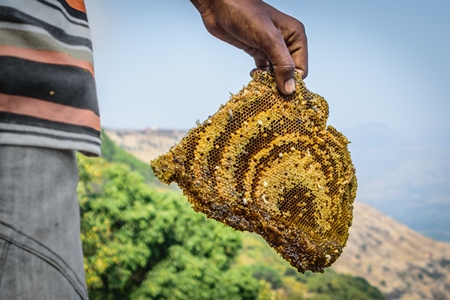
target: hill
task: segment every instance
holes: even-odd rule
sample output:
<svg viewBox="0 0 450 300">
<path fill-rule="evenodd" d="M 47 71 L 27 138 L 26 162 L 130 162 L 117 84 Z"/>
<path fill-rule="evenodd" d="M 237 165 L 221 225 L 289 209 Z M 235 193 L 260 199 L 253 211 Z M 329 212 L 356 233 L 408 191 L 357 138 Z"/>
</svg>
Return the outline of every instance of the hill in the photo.
<svg viewBox="0 0 450 300">
<path fill-rule="evenodd" d="M 358 201 L 367 203 L 400 222 L 429 237 L 443 241 L 450 242 L 450 223 L 447 217 L 450 213 L 450 149 L 443 140 L 442 145 L 428 144 L 426 138 L 411 142 L 401 137 L 384 125 L 368 124 L 368 125 L 346 130 L 345 133 L 351 142 L 349 148 L 357 171 L 358 183 Z M 116 130 L 106 129 L 107 134 L 121 147 L 143 161 L 147 162 L 166 151 L 184 136 L 187 131 L 177 130 Z"/>
<path fill-rule="evenodd" d="M 428 299 L 450 299 L 450 244 L 433 240 L 422 235 L 401 224 L 366 204 L 360 203 L 355 203 L 354 210 L 354 221 L 350 231 L 350 237 L 342 255 L 334 264 L 331 269 L 339 273 L 365 278 L 371 285 L 377 287 L 387 299 L 417 300 Z M 262 238 L 252 233 L 244 233 L 244 247 L 238 260 L 243 264 L 257 264 L 263 262 L 281 274 L 296 275 L 287 280 L 291 289 L 300 291 L 304 288 L 300 283 L 305 281 L 305 277 L 323 276 L 319 274 L 295 274 L 294 269 L 266 244 Z"/>
<path fill-rule="evenodd" d="M 103 132 L 102 159 L 95 159 L 78 156 L 80 174 L 79 197 L 82 215 L 81 233 L 85 257 L 85 266 L 90 297 L 94 299 L 152 299 L 156 298 L 185 299 L 223 299 L 298 300 L 302 299 L 319 300 L 345 300 L 349 299 L 370 300 L 385 299 L 381 292 L 362 278 L 337 273 L 330 269 L 323 274 L 300 274 L 283 260 L 258 236 L 247 233 L 243 234 L 193 211 L 180 191 L 171 191 L 167 186 L 160 187 L 151 181 L 144 184 L 143 180 L 148 174 L 148 164 L 141 162 L 120 148 Z M 278 267 L 274 268 L 270 257 L 274 257 Z M 225 255 L 228 262 L 223 265 Z"/>
<path fill-rule="evenodd" d="M 333 266 L 336 271 L 366 278 L 368 282 L 380 289 L 388 299 L 450 299 L 450 244 L 433 240 L 414 231 L 364 203 L 356 203 L 354 207 L 354 221 L 350 231 L 350 235 L 347 246 L 342 255 Z"/>
<path fill-rule="evenodd" d="M 450 244 L 435 241 L 420 234 L 371 207 L 358 201 L 355 205 L 355 217 L 347 247 L 342 256 L 333 267 L 336 271 L 366 278 L 371 284 L 379 288 L 388 299 L 450 299 Z M 402 176 L 418 174 L 400 166 L 414 164 L 421 166 L 429 164 L 433 157 L 427 157 L 424 161 L 413 151 L 423 151 L 402 141 L 382 128 L 364 128 L 365 133 L 373 131 L 370 135 L 385 138 L 380 144 L 373 145 L 375 141 L 365 136 L 372 152 L 364 152 L 363 142 L 355 146 L 352 152 L 358 171 L 360 189 L 357 200 L 382 199 L 378 202 L 384 204 L 387 211 L 402 211 L 401 201 L 396 201 L 394 197 L 409 194 L 408 188 L 396 187 L 397 194 L 391 192 L 388 198 L 384 193 L 387 189 L 383 184 L 393 187 L 403 184 L 403 180 L 393 181 L 394 175 L 387 178 L 376 176 L 384 171 Z M 172 146 L 186 133 L 182 131 L 158 130 L 107 130 L 107 134 L 119 145 L 131 153 L 138 155 L 143 160 L 147 162 Z M 244 240 L 244 252 L 241 258 L 246 263 L 252 263 L 251 257 L 258 254 L 247 255 L 258 245 L 258 237 L 250 234 Z M 427 190 L 426 177 L 437 172 L 436 163 L 428 170 L 419 168 L 424 177 L 417 177 L 415 183 L 423 183 L 422 189 Z M 266 255 L 260 257 L 259 261 L 276 261 L 276 255 L 267 245 Z M 427 210 L 420 209 L 415 212 L 418 221 L 427 216 Z M 279 270 L 282 274 L 288 272 L 290 266 L 281 260 Z M 419 208 L 429 208 L 432 201 L 417 201 Z M 446 233 L 447 215 L 444 210 L 441 214 L 444 226 L 440 229 Z M 440 187 L 440 182 L 446 178 L 445 164 L 440 164 L 444 171 L 436 186 Z M 434 194 L 446 194 L 441 189 Z M 422 223 L 429 224 L 432 217 Z M 351 137 L 355 138 L 356 134 L 352 132 Z M 441 154 L 434 159 L 441 159 Z"/>
<path fill-rule="evenodd" d="M 185 135 L 187 131 L 177 130 L 169 130 L 159 129 L 155 130 L 151 129 L 137 130 L 122 130 L 104 129 L 108 137 L 112 140 L 119 146 L 137 158 L 146 163 L 147 163 L 152 159 L 165 152 Z"/>
</svg>

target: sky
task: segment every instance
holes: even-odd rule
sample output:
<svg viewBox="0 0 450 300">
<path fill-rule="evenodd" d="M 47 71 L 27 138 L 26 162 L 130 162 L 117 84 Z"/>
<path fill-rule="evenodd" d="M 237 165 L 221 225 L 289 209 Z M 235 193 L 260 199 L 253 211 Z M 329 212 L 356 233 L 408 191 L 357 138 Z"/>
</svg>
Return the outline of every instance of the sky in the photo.
<svg viewBox="0 0 450 300">
<path fill-rule="evenodd" d="M 309 74 L 305 82 L 310 90 L 325 97 L 330 105 L 330 118 L 327 122 L 343 132 L 370 124 L 382 125 L 409 141 L 418 141 L 424 137 L 434 143 L 449 142 L 450 120 L 450 17 L 450 0 L 421 1 L 417 0 L 382 0 L 374 1 L 346 0 L 342 1 L 328 0 L 291 1 L 272 0 L 266 2 L 301 21 L 305 25 L 308 38 L 309 58 Z M 138 0 L 86 0 L 93 39 L 97 86 L 103 127 L 119 129 L 138 129 L 153 128 L 188 129 L 195 126 L 196 120 L 203 121 L 229 99 L 230 93 L 236 93 L 250 81 L 249 71 L 254 67 L 252 58 L 245 53 L 211 36 L 204 27 L 199 14 L 189 0 L 152 1 Z"/>
</svg>

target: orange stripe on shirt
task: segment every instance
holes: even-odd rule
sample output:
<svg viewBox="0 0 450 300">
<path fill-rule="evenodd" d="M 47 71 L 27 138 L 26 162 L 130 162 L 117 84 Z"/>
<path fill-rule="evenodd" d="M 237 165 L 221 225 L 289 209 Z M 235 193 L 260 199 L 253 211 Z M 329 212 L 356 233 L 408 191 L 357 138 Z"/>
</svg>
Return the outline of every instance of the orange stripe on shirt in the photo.
<svg viewBox="0 0 450 300">
<path fill-rule="evenodd" d="M 29 116 L 36 117 L 42 119 L 74 125 L 90 127 L 100 132 L 100 118 L 92 111 L 85 109 L 76 108 L 68 106 L 50 102 L 27 97 L 4 94 L 0 93 L 0 111 L 5 112 Z"/>
<path fill-rule="evenodd" d="M 10 56 L 30 60 L 43 63 L 62 65 L 67 65 L 82 68 L 90 72 L 94 77 L 94 71 L 93 67 L 91 63 L 83 60 L 79 60 L 74 58 L 67 53 L 51 51 L 46 51 L 30 49 L 16 47 L 4 45 L 0 45 L 0 56 Z"/>
<path fill-rule="evenodd" d="M 86 13 L 86 10 L 84 0 L 66 0 L 66 3 L 70 6 L 75 9 L 83 12 Z"/>
</svg>

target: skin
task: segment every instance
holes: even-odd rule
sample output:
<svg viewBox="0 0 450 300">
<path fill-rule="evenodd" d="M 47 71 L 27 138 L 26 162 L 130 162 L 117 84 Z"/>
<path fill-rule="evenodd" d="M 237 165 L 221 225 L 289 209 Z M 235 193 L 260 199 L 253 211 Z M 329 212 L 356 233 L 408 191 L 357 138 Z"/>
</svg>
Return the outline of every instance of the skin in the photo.
<svg viewBox="0 0 450 300">
<path fill-rule="evenodd" d="M 212 35 L 244 51 L 254 58 L 256 67 L 253 71 L 274 69 L 278 89 L 284 94 L 289 95 L 295 91 L 294 77 L 295 68 L 301 73 L 303 78 L 307 76 L 308 66 L 307 40 L 303 23 L 281 12 L 260 0 L 190 0 L 200 13 L 206 28 Z"/>
</svg>

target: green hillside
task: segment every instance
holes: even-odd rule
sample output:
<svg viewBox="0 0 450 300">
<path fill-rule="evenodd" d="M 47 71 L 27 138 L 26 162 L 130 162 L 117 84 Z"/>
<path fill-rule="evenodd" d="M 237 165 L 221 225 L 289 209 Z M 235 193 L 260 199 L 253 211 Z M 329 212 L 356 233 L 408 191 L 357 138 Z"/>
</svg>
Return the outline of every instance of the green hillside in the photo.
<svg viewBox="0 0 450 300">
<path fill-rule="evenodd" d="M 139 173 L 143 177 L 145 182 L 150 183 L 158 183 L 158 181 L 155 177 L 152 170 L 149 165 L 141 161 L 121 148 L 116 146 L 116 145 L 106 134 L 102 129 L 101 134 L 102 143 L 101 152 L 101 157 L 110 162 L 120 163 L 128 165 L 131 170 Z"/>
<path fill-rule="evenodd" d="M 81 226 L 87 282 L 91 299 L 319 299 L 384 299 L 380 292 L 363 279 L 339 274 L 330 270 L 322 274 L 300 274 L 281 258 L 258 236 L 248 233 L 241 233 L 193 211 L 184 196 L 179 192 L 157 185 L 149 167 L 117 147 L 107 136 L 103 135 L 103 159 L 93 159 L 79 156 L 80 182 L 78 189 L 81 212 Z"/>
<path fill-rule="evenodd" d="M 365 279 L 337 273 L 331 269 L 327 269 L 323 274 L 308 272 L 304 274 L 299 273 L 287 262 L 258 235 L 251 233 L 243 232 L 243 247 L 237 259 L 237 264 L 251 267 L 254 272 L 254 276 L 265 280 L 270 283 L 272 289 L 272 293 L 276 295 L 276 299 L 312 299 L 316 300 L 373 299 L 385 299 L 379 290 L 369 284 Z"/>
</svg>

